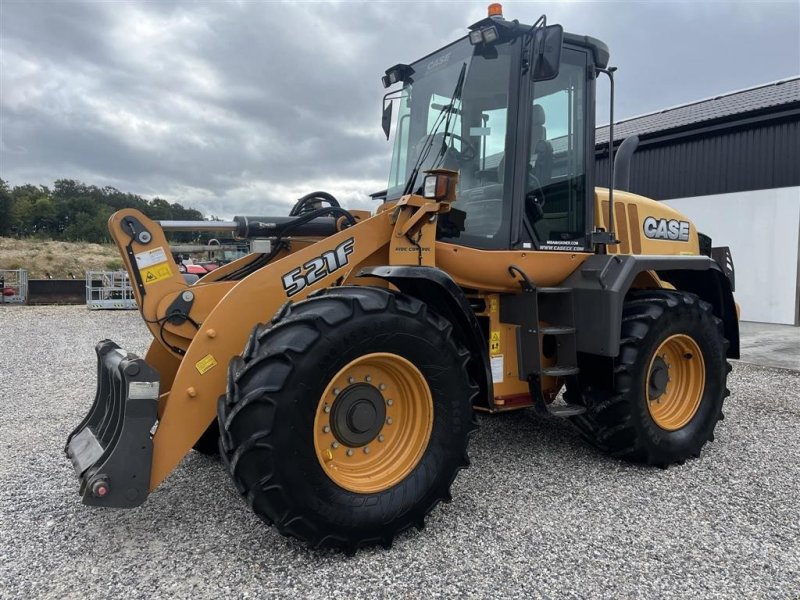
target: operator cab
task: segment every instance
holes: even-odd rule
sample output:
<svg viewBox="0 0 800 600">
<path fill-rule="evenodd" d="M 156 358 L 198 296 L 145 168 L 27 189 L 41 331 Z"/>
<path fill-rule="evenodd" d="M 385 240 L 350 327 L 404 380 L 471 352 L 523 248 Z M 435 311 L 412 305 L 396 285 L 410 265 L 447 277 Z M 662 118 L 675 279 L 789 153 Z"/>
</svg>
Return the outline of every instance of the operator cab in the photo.
<svg viewBox="0 0 800 600">
<path fill-rule="evenodd" d="M 393 153 L 385 201 L 391 201 L 409 193 L 419 193 L 426 169 L 441 168 L 459 171 L 459 186 L 451 214 L 442 219 L 437 236 L 440 240 L 483 249 L 535 248 L 545 250 L 591 251 L 594 196 L 593 158 L 595 85 L 596 70 L 606 68 L 609 55 L 606 45 L 592 38 L 562 33 L 560 26 L 546 26 L 543 17 L 533 26 L 503 19 L 498 5 L 491 5 L 490 16 L 471 26 L 469 35 L 409 65 L 397 65 L 388 70 L 383 82 L 387 87 L 402 82 L 402 88 L 385 95 L 384 128 L 388 136 L 392 105 L 397 105 Z"/>
</svg>

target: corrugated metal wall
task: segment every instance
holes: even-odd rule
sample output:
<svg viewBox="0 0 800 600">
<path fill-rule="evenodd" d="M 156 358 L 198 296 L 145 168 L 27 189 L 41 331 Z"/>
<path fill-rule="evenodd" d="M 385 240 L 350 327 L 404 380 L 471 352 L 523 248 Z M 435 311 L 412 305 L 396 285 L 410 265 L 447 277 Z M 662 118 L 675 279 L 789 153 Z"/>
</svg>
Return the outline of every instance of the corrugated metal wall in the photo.
<svg viewBox="0 0 800 600">
<path fill-rule="evenodd" d="M 790 120 L 766 122 L 698 135 L 690 131 L 672 140 L 660 140 L 656 137 L 642 141 L 632 160 L 630 191 L 656 199 L 668 199 L 793 186 L 800 185 L 800 118 Z M 599 148 L 596 157 L 596 170 L 597 186 L 608 186 L 608 157 L 605 151 Z"/>
</svg>

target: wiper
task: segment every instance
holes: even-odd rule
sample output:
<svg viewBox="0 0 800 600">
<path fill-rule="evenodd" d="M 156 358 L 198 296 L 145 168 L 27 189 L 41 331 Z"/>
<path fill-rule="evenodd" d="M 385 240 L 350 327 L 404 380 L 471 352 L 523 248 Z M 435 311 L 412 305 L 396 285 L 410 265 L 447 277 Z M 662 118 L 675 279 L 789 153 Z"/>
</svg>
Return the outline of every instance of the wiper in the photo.
<svg viewBox="0 0 800 600">
<path fill-rule="evenodd" d="M 460 100 L 465 78 L 467 63 L 465 62 L 462 66 L 455 89 L 448 104 L 442 106 L 434 124 L 432 131 L 428 135 L 425 144 L 422 149 L 412 170 L 409 178 L 404 188 L 403 195 L 407 195 L 413 193 L 414 185 L 418 176 L 420 168 L 426 161 L 432 147 L 434 139 L 443 122 L 446 125 L 443 133 L 442 146 L 433 161 L 433 166 L 444 157 L 447 149 L 447 135 L 450 126 L 452 114 L 458 111 L 455 108 L 455 103 Z"/>
</svg>

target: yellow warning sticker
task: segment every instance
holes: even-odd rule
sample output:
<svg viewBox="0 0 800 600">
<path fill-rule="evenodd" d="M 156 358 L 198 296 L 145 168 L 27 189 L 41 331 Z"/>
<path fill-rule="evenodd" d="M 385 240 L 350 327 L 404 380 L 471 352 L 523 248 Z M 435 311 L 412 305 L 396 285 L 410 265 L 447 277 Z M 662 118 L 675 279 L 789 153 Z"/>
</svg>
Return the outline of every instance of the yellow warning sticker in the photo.
<svg viewBox="0 0 800 600">
<path fill-rule="evenodd" d="M 195 365 L 198 372 L 202 375 L 207 372 L 218 364 L 213 355 L 208 354 L 198 361 Z"/>
<path fill-rule="evenodd" d="M 497 313 L 498 307 L 498 299 L 496 295 L 493 295 L 489 297 L 489 309 L 490 313 Z"/>
<path fill-rule="evenodd" d="M 500 331 L 492 331 L 490 338 L 490 353 L 492 356 L 500 354 L 501 349 L 501 335 Z"/>
<path fill-rule="evenodd" d="M 156 264 L 146 268 L 140 269 L 141 278 L 145 285 L 151 284 L 161 280 L 169 278 L 172 276 L 172 272 L 167 262 Z"/>
</svg>

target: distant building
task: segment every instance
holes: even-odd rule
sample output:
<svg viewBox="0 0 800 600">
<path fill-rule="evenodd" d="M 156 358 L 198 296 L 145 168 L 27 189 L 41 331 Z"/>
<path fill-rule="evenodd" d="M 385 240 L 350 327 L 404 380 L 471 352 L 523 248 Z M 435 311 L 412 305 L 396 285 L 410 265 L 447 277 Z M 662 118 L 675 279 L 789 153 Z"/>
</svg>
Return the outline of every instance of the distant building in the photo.
<svg viewBox="0 0 800 600">
<path fill-rule="evenodd" d="M 694 220 L 699 230 L 711 236 L 715 245 L 730 245 L 736 267 L 737 301 L 742 305 L 742 320 L 800 325 L 800 291 L 798 287 L 800 263 L 800 76 L 683 105 L 614 123 L 615 146 L 631 135 L 638 135 L 641 141 L 631 163 L 630 191 L 668 203 Z M 608 125 L 596 131 L 596 176 L 599 187 L 608 185 Z"/>
</svg>

